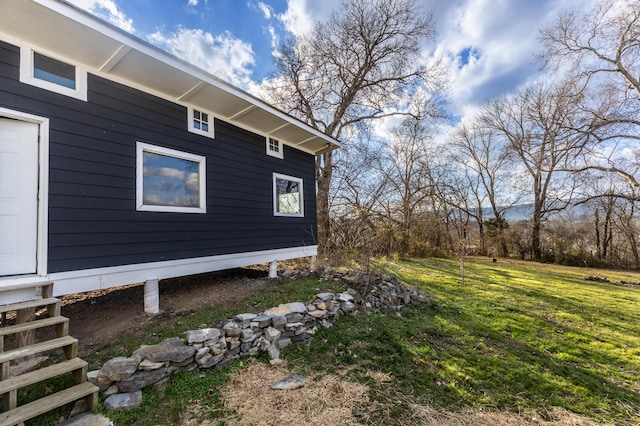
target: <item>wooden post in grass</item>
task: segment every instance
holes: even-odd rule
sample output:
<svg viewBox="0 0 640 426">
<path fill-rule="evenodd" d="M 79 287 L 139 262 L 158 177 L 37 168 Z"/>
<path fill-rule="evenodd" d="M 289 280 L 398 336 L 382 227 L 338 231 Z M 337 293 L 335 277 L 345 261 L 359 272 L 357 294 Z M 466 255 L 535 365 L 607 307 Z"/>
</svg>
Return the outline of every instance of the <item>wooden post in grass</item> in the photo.
<svg viewBox="0 0 640 426">
<path fill-rule="evenodd" d="M 460 240 L 460 251 L 461 259 L 460 263 L 461 273 L 461 284 L 465 286 L 465 266 L 466 244 L 466 240 L 467 236 L 466 229 L 466 225 L 462 224 L 462 236 Z"/>
</svg>

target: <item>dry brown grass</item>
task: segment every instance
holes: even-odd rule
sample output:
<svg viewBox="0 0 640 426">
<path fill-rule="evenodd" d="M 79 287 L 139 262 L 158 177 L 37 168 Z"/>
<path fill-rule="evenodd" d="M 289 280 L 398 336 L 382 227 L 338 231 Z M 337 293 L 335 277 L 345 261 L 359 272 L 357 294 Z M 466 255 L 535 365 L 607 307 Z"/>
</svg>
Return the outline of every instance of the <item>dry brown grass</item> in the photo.
<svg viewBox="0 0 640 426">
<path fill-rule="evenodd" d="M 269 364 L 253 363 L 247 368 L 237 373 L 223 390 L 224 407 L 235 415 L 227 420 L 230 424 L 263 426 L 272 425 L 307 424 L 311 423 L 321 425 L 345 425 L 356 424 L 352 417 L 353 408 L 358 404 L 366 401 L 368 388 L 363 385 L 346 381 L 335 375 L 327 375 L 318 380 L 307 377 L 305 386 L 295 390 L 277 391 L 271 390 L 270 385 L 292 374 L 284 363 Z"/>
<path fill-rule="evenodd" d="M 229 414 L 224 424 L 262 426 L 276 425 L 280 426 L 306 424 L 332 425 L 383 424 L 435 426 L 592 426 L 596 424 L 578 415 L 557 408 L 541 413 L 520 414 L 469 410 L 462 412 L 453 412 L 435 409 L 429 406 L 412 404 L 406 401 L 410 414 L 400 420 L 396 418 L 384 420 L 391 407 L 369 403 L 367 386 L 350 381 L 343 375 L 331 374 L 318 379 L 306 378 L 305 386 L 297 390 L 275 391 L 270 389 L 270 385 L 292 374 L 284 362 L 273 364 L 252 362 L 249 366 L 238 372 L 222 390 L 224 408 Z M 182 416 L 180 426 L 207 426 L 219 423 L 203 421 L 207 408 L 195 403 L 189 411 Z M 379 387 L 393 379 L 389 375 L 379 372 L 369 372 L 370 376 Z"/>
</svg>

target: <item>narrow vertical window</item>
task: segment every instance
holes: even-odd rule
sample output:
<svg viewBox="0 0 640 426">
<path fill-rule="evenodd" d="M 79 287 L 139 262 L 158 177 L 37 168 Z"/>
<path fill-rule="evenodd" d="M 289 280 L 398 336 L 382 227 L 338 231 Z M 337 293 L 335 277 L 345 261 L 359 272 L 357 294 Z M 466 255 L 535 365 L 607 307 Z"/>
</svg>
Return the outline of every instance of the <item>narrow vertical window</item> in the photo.
<svg viewBox="0 0 640 426">
<path fill-rule="evenodd" d="M 268 155 L 278 158 L 282 159 L 283 157 L 283 149 L 281 144 L 280 141 L 270 137 L 266 137 L 266 151 Z"/>
</svg>

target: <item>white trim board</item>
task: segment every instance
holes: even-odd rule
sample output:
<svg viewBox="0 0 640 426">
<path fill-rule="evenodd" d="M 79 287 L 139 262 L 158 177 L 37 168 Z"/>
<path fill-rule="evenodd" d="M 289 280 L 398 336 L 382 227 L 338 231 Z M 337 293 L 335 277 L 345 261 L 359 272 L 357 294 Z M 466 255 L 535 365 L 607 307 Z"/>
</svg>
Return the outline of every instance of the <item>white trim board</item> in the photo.
<svg viewBox="0 0 640 426">
<path fill-rule="evenodd" d="M 44 276 L 25 276 L 0 278 L 0 293 L 4 287 L 26 284 L 36 285 L 39 283 L 54 282 L 53 291 L 56 296 L 102 289 L 143 282 L 153 279 L 165 279 L 248 266 L 263 263 L 312 256 L 316 256 L 318 245 L 239 253 L 197 258 L 147 263 L 55 273 Z"/>
<path fill-rule="evenodd" d="M 209 112 L 230 123 L 263 135 L 269 135 L 294 148 L 316 155 L 339 147 L 340 143 L 335 139 L 291 116 L 249 93 L 233 86 L 217 77 L 155 46 L 64 1 L 56 0 L 3 0 L 3 12 L 0 16 L 0 38 L 29 44 L 45 50 L 60 58 L 69 58 L 70 64 L 78 64 L 88 71 L 114 81 L 127 81 L 129 87 L 140 88 L 147 92 L 183 105 L 187 104 Z M 147 69 L 158 69 L 156 74 L 148 74 Z M 58 31 L 63 26 L 66 31 Z"/>
</svg>

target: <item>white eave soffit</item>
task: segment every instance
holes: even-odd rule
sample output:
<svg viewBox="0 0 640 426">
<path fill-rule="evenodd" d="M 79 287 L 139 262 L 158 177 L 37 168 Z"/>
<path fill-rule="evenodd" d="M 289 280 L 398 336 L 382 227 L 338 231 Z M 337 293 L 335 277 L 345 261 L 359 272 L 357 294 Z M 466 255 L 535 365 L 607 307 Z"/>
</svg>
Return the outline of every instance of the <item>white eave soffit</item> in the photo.
<svg viewBox="0 0 640 426">
<path fill-rule="evenodd" d="M 3 11 L 0 15 L 0 31 L 12 38 L 68 59 L 87 67 L 89 71 L 113 80 L 127 84 L 177 103 L 187 104 L 210 112 L 221 119 L 249 130 L 275 138 L 286 144 L 312 154 L 319 154 L 339 147 L 339 142 L 331 138 L 251 95 L 196 67 L 61 0 L 3 0 Z"/>
</svg>

